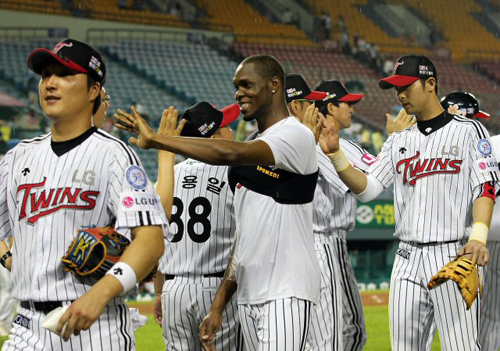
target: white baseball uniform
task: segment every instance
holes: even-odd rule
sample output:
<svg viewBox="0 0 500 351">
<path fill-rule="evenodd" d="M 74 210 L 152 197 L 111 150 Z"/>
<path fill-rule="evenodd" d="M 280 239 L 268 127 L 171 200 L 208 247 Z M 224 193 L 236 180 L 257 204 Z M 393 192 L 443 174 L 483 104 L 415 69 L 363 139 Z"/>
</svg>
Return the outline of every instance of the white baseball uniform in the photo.
<svg viewBox="0 0 500 351">
<path fill-rule="evenodd" d="M 500 196 L 500 192 L 497 192 L 497 198 L 488 236 L 487 245 L 490 255 L 490 259 L 483 271 L 483 292 L 481 308 L 479 340 L 484 351 L 497 351 L 500 347 L 500 302 L 498 296 L 500 289 L 500 208 L 498 196 Z M 500 156 L 500 135 L 491 137 L 491 140 L 496 157 Z"/>
<path fill-rule="evenodd" d="M 312 231 L 312 203 L 318 170 L 314 136 L 310 130 L 292 116 L 276 123 L 257 136 L 257 140 L 265 142 L 271 148 L 275 161 L 275 167 L 252 166 L 231 168 L 229 179 L 231 183 L 237 168 L 244 170 L 236 180 L 235 199 L 235 214 L 238 236 L 236 255 L 236 271 L 238 302 L 243 328 L 246 345 L 252 350 L 304 350 L 305 343 L 293 343 L 288 340 L 304 340 L 309 322 L 310 306 L 318 302 L 320 283 L 320 271 L 314 248 L 314 241 Z M 267 329 L 269 323 L 277 323 L 280 310 L 277 309 L 280 305 L 289 311 L 286 318 L 279 316 L 280 328 Z M 298 331 L 296 327 L 300 323 L 305 327 Z M 304 188 L 310 189 L 304 194 L 300 195 Z"/>
<path fill-rule="evenodd" d="M 385 143 L 377 160 L 368 170 L 371 181 L 379 182 L 385 189 L 394 183 L 396 226 L 395 236 L 401 240 L 396 256 L 391 277 L 390 308 L 391 341 L 393 350 L 424 350 L 429 339 L 429 334 L 433 319 L 440 333 L 441 345 L 444 350 L 479 350 L 478 334 L 479 310 L 480 298 L 476 300 L 470 310 L 466 310 L 466 305 L 452 280 L 433 290 L 427 290 L 427 282 L 456 255 L 469 236 L 472 228 L 472 204 L 485 190 L 485 183 L 498 181 L 497 166 L 486 129 L 477 121 L 445 113 L 437 117 L 391 135 Z"/>
<path fill-rule="evenodd" d="M 138 226 L 158 225 L 165 227 L 167 222 L 158 197 L 147 177 L 136 154 L 124 143 L 101 130 L 93 127 L 79 137 L 65 142 L 53 142 L 50 134 L 22 142 L 6 154 L 0 163 L 0 241 L 13 236 L 14 242 L 13 249 L 12 280 L 14 297 L 22 303 L 9 339 L 4 343 L 3 350 L 135 350 L 135 341 L 129 311 L 120 296 L 112 300 L 99 318 L 90 329 L 70 338 L 69 342 L 63 342 L 61 338 L 41 328 L 41 322 L 45 316 L 40 307 L 52 304 L 67 305 L 80 297 L 95 284 L 96 278 L 78 278 L 63 270 L 62 259 L 79 228 L 92 225 L 99 227 L 114 224 L 117 231 L 131 240 L 131 229 Z"/>
<path fill-rule="evenodd" d="M 311 350 L 362 350 L 367 338 L 362 303 L 354 273 L 347 250 L 346 233 L 354 229 L 357 204 L 357 200 L 347 186 L 341 181 L 330 160 L 317 144 L 319 172 L 318 181 L 315 191 L 313 206 L 313 225 L 316 253 L 318 257 L 321 269 L 321 290 L 319 303 L 314 310 L 308 340 Z M 358 168 L 364 171 L 375 161 L 375 157 L 354 142 L 341 138 L 340 146 L 350 161 Z"/>
<path fill-rule="evenodd" d="M 229 187 L 227 176 L 227 167 L 210 165 L 189 159 L 175 166 L 175 183 L 173 209 L 171 219 L 171 232 L 175 235 L 166 242 L 165 254 L 160 261 L 160 270 L 166 277 L 162 295 L 163 325 L 163 333 L 167 351 L 171 350 L 188 351 L 202 350 L 199 340 L 199 326 L 208 313 L 227 266 L 234 240 L 235 230 L 233 195 Z M 243 350 L 242 340 L 235 296 L 224 310 L 222 325 L 215 339 L 216 350 Z"/>
<path fill-rule="evenodd" d="M 12 289 L 10 279 L 10 273 L 7 269 L 0 265 L 0 336 L 3 337 L 7 336 L 9 331 L 12 327 L 14 323 L 12 323 L 17 305 L 15 300 L 12 296 Z"/>
</svg>

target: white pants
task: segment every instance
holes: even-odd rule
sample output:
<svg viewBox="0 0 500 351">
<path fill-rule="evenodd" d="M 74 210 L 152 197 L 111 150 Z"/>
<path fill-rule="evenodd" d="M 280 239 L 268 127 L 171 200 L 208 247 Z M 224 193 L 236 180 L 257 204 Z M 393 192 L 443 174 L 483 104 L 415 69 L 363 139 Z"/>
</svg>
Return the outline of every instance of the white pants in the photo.
<svg viewBox="0 0 500 351">
<path fill-rule="evenodd" d="M 413 350 L 411 351 L 425 350 L 429 341 L 429 335 L 434 320 L 439 331 L 442 351 L 465 351 L 480 350 L 478 338 L 478 329 L 480 296 L 468 311 L 455 282 L 451 280 L 432 290 L 428 290 L 427 283 L 442 267 L 454 258 L 463 245 L 459 242 L 423 246 L 400 242 L 393 268 L 391 279 L 389 309 L 389 315 L 392 350 L 397 351 Z"/>
<path fill-rule="evenodd" d="M 480 327 L 480 335 L 479 340 L 484 351 L 497 351 L 500 347 L 500 241 L 488 241 L 487 246 L 490 253 L 490 260 L 484 269 L 484 277 L 483 294 L 481 306 Z"/>
<path fill-rule="evenodd" d="M 286 299 L 268 301 L 261 304 L 242 304 L 238 306 L 242 329 L 248 351 L 301 351 L 305 350 L 306 344 L 306 339 L 309 328 L 311 311 L 314 306 L 312 302 L 295 298 L 284 298 Z"/>
<path fill-rule="evenodd" d="M 44 351 L 48 350 L 55 351 L 134 351 L 136 348 L 136 343 L 132 323 L 130 319 L 129 308 L 119 299 L 114 299 L 120 302 L 111 302 L 97 321 L 93 323 L 90 329 L 86 331 L 82 331 L 78 337 L 73 335 L 66 343 L 57 335 L 41 327 L 45 314 L 37 311 L 25 309 L 20 307 L 17 315 L 14 319 L 14 326 L 8 340 L 3 344 L 2 351 L 26 350 L 35 351 Z"/>
<path fill-rule="evenodd" d="M 0 265 L 0 327 L 1 327 L 9 331 L 12 327 L 12 323 L 17 303 L 15 299 L 12 296 L 11 286 L 10 281 L 10 273 L 7 269 Z"/>
<path fill-rule="evenodd" d="M 353 268 L 349 256 L 346 240 L 338 237 L 334 237 L 334 252 L 335 256 L 338 260 L 339 274 L 339 280 L 342 293 L 341 297 L 342 305 L 343 329 L 342 335 L 343 341 L 343 350 L 348 351 L 361 351 L 367 341 L 367 335 L 362 302 Z"/>
<path fill-rule="evenodd" d="M 202 350 L 199 338 L 199 327 L 202 321 L 209 311 L 222 278 L 214 277 L 205 278 L 200 275 L 182 275 L 170 280 L 165 281 L 162 294 L 163 330 L 163 335 L 167 351 L 198 351 Z M 221 328 L 216 335 L 215 344 L 217 350 L 223 350 L 240 351 L 244 350 L 243 339 L 241 332 L 235 295 L 225 308 Z"/>
<path fill-rule="evenodd" d="M 343 350 L 342 335 L 343 324 L 342 311 L 342 294 L 340 282 L 340 274 L 338 266 L 338 258 L 333 243 L 333 239 L 315 233 L 315 250 L 319 262 L 321 273 L 321 279 L 320 296 L 318 304 L 313 307 L 313 311 L 311 315 L 311 323 L 307 341 L 307 350 L 316 351 L 320 351 Z"/>
</svg>

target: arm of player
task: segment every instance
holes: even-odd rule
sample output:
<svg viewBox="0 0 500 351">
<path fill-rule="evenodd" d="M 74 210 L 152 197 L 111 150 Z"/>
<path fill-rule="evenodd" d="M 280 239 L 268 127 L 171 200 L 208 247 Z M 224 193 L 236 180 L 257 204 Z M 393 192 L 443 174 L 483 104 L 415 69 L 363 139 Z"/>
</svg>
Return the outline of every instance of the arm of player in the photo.
<svg viewBox="0 0 500 351">
<path fill-rule="evenodd" d="M 129 142 L 143 149 L 154 148 L 168 151 L 186 156 L 209 164 L 218 165 L 275 165 L 275 160 L 271 149 L 265 142 L 258 140 L 247 142 L 239 142 L 220 139 L 194 138 L 167 136 L 155 133 L 132 106 L 132 115 L 119 110 L 114 116 L 117 121 L 115 125 L 117 128 L 137 134 L 137 138 L 130 138 Z"/>
<path fill-rule="evenodd" d="M 217 331 L 220 329 L 222 321 L 222 314 L 226 305 L 228 304 L 237 289 L 236 277 L 235 273 L 236 263 L 235 259 L 236 243 L 237 239 L 235 235 L 235 239 L 225 275 L 217 292 L 212 303 L 211 309 L 200 325 L 200 341 L 205 351 L 216 351 L 214 341 Z"/>
<path fill-rule="evenodd" d="M 340 178 L 349 188 L 354 194 L 362 194 L 367 188 L 368 182 L 366 174 L 354 168 L 342 152 L 339 145 L 339 130 L 334 121 L 332 124 L 325 128 L 323 130 L 320 137 L 320 145 L 323 151 L 331 160 Z"/>
<path fill-rule="evenodd" d="M 473 204 L 473 215 L 474 223 L 471 236 L 466 244 L 462 248 L 458 254 L 461 255 L 470 254 L 472 261 L 482 266 L 486 265 L 489 260 L 489 252 L 486 246 L 486 239 L 491 221 L 494 206 L 494 202 L 490 197 L 482 196 L 475 200 Z"/>
<path fill-rule="evenodd" d="M 154 313 L 154 319 L 157 324 L 161 326 L 162 326 L 162 303 L 161 299 L 163 287 L 165 280 L 165 275 L 158 271 L 155 276 L 154 281 L 155 297 L 153 315 Z"/>
<path fill-rule="evenodd" d="M 104 310 L 109 301 L 123 292 L 123 287 L 120 281 L 111 275 L 106 275 L 101 279 L 86 293 L 72 304 L 58 322 L 57 330 L 60 334 L 64 326 L 67 322 L 65 333 L 61 336 L 66 341 L 70 338 L 71 334 L 78 335 L 81 330 L 88 330 L 93 323 L 97 320 Z M 138 282 L 146 277 L 154 267 L 162 255 L 164 250 L 164 242 L 163 231 L 160 226 L 146 226 L 144 227 L 137 227 L 132 229 L 132 234 L 134 238 L 122 256 L 120 261 L 128 264 L 134 271 Z"/>
<path fill-rule="evenodd" d="M 12 243 L 9 248 L 9 246 L 6 241 L 0 241 L 0 257 L 3 257 L 3 255 L 10 251 L 10 247 L 12 247 Z M 12 267 L 12 257 L 8 257 L 5 261 L 5 267 L 10 271 Z"/>
<path fill-rule="evenodd" d="M 156 184 L 156 190 L 160 198 L 164 211 L 169 221 L 172 213 L 174 185 L 174 174 L 175 154 L 167 151 L 159 150 L 158 155 L 158 180 Z M 164 110 L 158 131 L 158 134 L 169 136 L 180 136 L 180 134 L 186 121 L 182 120 L 176 129 L 178 113 L 173 106 L 170 106 L 168 110 Z"/>
</svg>

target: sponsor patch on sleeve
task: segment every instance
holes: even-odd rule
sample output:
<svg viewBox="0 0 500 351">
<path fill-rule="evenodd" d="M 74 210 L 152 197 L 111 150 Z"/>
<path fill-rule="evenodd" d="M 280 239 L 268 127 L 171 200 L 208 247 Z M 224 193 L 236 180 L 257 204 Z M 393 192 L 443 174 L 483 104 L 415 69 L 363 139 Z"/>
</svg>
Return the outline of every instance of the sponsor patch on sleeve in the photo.
<svg viewBox="0 0 500 351">
<path fill-rule="evenodd" d="M 130 191 L 132 192 L 123 192 L 120 197 L 120 205 L 121 211 L 126 212 L 148 211 L 157 212 L 162 212 L 161 204 L 159 196 L 156 194 Z"/>
<path fill-rule="evenodd" d="M 492 153 L 492 147 L 490 143 L 487 139 L 480 139 L 477 146 L 479 152 L 485 157 L 489 157 Z"/>
<path fill-rule="evenodd" d="M 138 190 L 142 190 L 146 188 L 148 183 L 148 179 L 145 172 L 142 167 L 140 167 L 136 165 L 131 165 L 126 171 L 126 178 L 129 184 L 134 188 Z"/>
<path fill-rule="evenodd" d="M 499 166 L 497 161 L 494 157 L 491 157 L 487 158 L 483 158 L 476 160 L 476 164 L 480 172 L 483 173 L 499 171 Z"/>
</svg>

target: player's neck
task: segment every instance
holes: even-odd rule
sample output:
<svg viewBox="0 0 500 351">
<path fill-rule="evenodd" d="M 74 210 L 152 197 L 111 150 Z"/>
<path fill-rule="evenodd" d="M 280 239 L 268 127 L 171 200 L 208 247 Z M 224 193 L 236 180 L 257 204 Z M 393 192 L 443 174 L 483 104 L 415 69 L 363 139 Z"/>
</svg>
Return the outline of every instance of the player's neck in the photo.
<svg viewBox="0 0 500 351">
<path fill-rule="evenodd" d="M 437 99 L 432 99 L 431 101 L 421 113 L 417 114 L 416 115 L 417 121 L 425 121 L 430 120 L 437 117 L 442 114 L 444 110 L 439 102 L 440 101 L 436 98 Z"/>
<path fill-rule="evenodd" d="M 264 132 L 268 128 L 282 120 L 290 116 L 290 114 L 285 104 L 283 103 L 274 108 L 273 107 L 269 108 L 267 112 L 257 119 L 258 128 L 260 133 Z"/>
<path fill-rule="evenodd" d="M 58 142 L 70 140 L 75 138 L 81 135 L 85 132 L 92 127 L 91 118 L 85 119 L 80 119 L 68 121 L 62 121 L 54 122 L 51 129 L 52 133 L 52 141 Z"/>
</svg>

